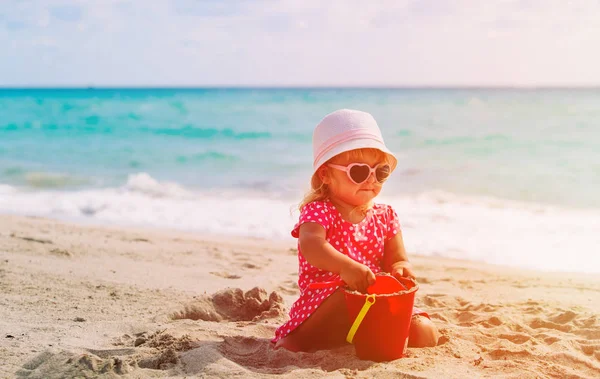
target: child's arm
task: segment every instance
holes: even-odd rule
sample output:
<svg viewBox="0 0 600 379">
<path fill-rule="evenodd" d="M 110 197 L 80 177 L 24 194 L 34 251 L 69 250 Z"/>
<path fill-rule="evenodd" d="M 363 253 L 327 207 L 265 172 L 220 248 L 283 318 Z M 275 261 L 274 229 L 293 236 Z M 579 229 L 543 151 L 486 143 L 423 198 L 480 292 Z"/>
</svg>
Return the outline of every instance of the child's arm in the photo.
<svg viewBox="0 0 600 379">
<path fill-rule="evenodd" d="M 384 255 L 382 269 L 394 276 L 401 277 L 408 277 L 415 278 L 415 275 L 413 271 L 412 266 L 408 260 L 403 240 L 401 230 L 391 238 L 391 239 L 385 242 L 384 249 Z"/>
<path fill-rule="evenodd" d="M 351 289 L 364 292 L 368 286 L 375 282 L 375 276 L 371 270 L 365 265 L 358 262 L 336 250 L 326 239 L 326 233 L 324 228 L 320 225 L 316 223 L 305 223 L 300 226 L 299 233 L 299 240 L 300 248 L 304 257 L 311 265 L 320 269 L 338 274 Z"/>
</svg>

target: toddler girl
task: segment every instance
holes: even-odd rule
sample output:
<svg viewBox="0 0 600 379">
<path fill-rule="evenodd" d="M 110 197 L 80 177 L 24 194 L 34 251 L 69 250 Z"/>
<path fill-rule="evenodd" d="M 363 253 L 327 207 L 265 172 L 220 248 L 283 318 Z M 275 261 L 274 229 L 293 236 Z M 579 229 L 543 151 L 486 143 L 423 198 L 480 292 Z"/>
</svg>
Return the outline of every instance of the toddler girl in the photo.
<svg viewBox="0 0 600 379">
<path fill-rule="evenodd" d="M 308 288 L 311 283 L 329 282 L 341 279 L 350 289 L 366 292 L 366 288 L 375 282 L 375 274 L 384 271 L 398 277 L 415 277 L 412 267 L 408 261 L 396 212 L 388 205 L 373 203 L 373 199 L 380 193 L 383 184 L 397 165 L 397 160 L 385 145 L 378 125 L 369 113 L 353 110 L 342 109 L 327 115 L 316 127 L 313 134 L 313 175 L 311 181 L 311 190 L 300 204 L 300 217 L 291 234 L 298 239 L 299 277 L 300 298 L 291 306 L 290 320 L 277 329 L 273 341 L 276 348 L 282 347 L 294 351 L 311 351 L 335 347 L 345 344 L 345 339 L 351 325 L 347 313 L 343 291 L 336 285 L 321 289 Z M 424 312 L 414 307 L 409 336 L 409 347 L 436 346 L 438 339 L 437 329 Z"/>
</svg>

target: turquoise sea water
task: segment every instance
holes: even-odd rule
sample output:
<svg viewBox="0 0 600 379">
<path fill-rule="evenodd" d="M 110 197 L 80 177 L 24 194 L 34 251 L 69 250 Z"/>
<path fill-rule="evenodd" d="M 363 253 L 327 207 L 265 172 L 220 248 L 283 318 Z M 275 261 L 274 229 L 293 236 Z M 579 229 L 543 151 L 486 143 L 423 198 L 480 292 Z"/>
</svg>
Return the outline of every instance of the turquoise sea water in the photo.
<svg viewBox="0 0 600 379">
<path fill-rule="evenodd" d="M 46 89 L 42 90 L 0 90 L 0 183 L 31 189 L 51 188 L 57 190 L 125 185 L 129 175 L 144 172 L 158 180 L 170 181 L 195 189 L 250 189 L 295 196 L 305 190 L 310 173 L 312 128 L 326 114 L 341 107 L 370 111 L 378 121 L 388 145 L 399 157 L 399 169 L 388 187 L 395 193 L 438 189 L 451 192 L 580 207 L 600 208 L 600 90 L 533 90 L 329 89 Z"/>
<path fill-rule="evenodd" d="M 405 224 L 409 226 L 422 216 L 431 222 L 439 216 L 452 218 L 454 227 L 460 224 L 453 214 L 469 214 L 468 204 L 482 206 L 463 227 L 470 230 L 484 218 L 504 220 L 500 213 L 486 214 L 493 209 L 510 210 L 526 224 L 532 222 L 528 215 L 557 208 L 563 210 L 556 220 L 588 220 L 577 228 L 582 236 L 580 249 L 592 248 L 600 206 L 600 90 L 557 89 L 549 90 L 469 89 L 0 89 L 0 211 L 56 217 L 184 228 L 214 233 L 286 236 L 294 218 L 288 212 L 308 187 L 312 161 L 311 140 L 313 127 L 325 114 L 344 107 L 372 112 L 381 127 L 386 143 L 399 159 L 399 167 L 383 190 L 382 197 L 406 209 Z M 413 249 L 425 254 L 434 253 L 492 261 L 489 251 L 481 257 L 463 248 L 444 245 L 440 236 L 436 242 L 413 241 Z M 540 241 L 560 230 L 550 225 L 536 234 Z M 441 216 L 436 203 L 460 207 Z M 222 213 L 223 208 L 230 212 L 215 222 L 208 220 L 206 214 Z M 424 216 L 420 213 L 431 205 L 431 212 Z"/>
</svg>

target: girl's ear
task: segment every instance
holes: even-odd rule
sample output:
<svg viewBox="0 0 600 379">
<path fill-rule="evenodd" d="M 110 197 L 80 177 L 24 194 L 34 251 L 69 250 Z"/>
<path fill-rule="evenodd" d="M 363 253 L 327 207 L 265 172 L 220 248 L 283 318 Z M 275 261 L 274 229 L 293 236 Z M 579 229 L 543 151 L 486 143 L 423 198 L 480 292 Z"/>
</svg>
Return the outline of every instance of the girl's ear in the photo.
<svg viewBox="0 0 600 379">
<path fill-rule="evenodd" d="M 323 166 L 322 166 L 317 170 L 317 174 L 322 183 L 329 185 L 331 182 L 331 178 L 329 177 L 329 173 L 327 167 Z"/>
</svg>

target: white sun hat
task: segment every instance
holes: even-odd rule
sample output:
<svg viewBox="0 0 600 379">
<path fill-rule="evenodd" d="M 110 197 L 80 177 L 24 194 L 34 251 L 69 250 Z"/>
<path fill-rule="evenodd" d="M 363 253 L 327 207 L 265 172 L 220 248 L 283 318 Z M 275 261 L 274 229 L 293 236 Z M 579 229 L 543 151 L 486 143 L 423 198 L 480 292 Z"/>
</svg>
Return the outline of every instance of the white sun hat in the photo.
<svg viewBox="0 0 600 379">
<path fill-rule="evenodd" d="M 387 154 L 390 159 L 390 163 L 392 171 L 396 167 L 397 159 L 391 151 L 386 147 L 379 127 L 373 116 L 369 113 L 362 111 L 346 109 L 340 109 L 325 116 L 318 124 L 313 133 L 313 172 L 316 172 L 319 167 L 333 157 L 341 153 L 352 150 L 366 148 L 372 148 L 377 149 Z"/>
</svg>

